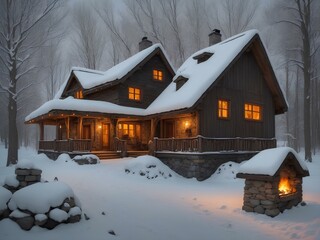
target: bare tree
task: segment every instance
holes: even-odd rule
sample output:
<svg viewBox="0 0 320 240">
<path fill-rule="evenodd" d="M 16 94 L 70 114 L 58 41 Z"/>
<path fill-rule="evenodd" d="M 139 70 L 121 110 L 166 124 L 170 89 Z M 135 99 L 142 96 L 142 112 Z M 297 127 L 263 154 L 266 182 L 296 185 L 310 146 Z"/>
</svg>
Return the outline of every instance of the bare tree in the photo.
<svg viewBox="0 0 320 240">
<path fill-rule="evenodd" d="M 103 32 L 100 28 L 99 22 L 95 14 L 94 16 L 92 7 L 88 5 L 85 1 L 76 5 L 74 9 L 73 14 L 75 30 L 76 35 L 74 35 L 72 39 L 74 44 L 75 59 L 80 62 L 82 66 L 92 69 L 100 69 L 102 64 L 101 63 L 102 57 L 104 53 L 105 45 L 106 44 L 105 37 Z"/>
<path fill-rule="evenodd" d="M 146 36 L 150 36 L 158 42 L 165 46 L 166 43 L 164 34 L 164 25 L 162 20 L 159 14 L 159 3 L 154 0 L 127 0 L 125 3 L 128 9 L 140 30 Z"/>
<path fill-rule="evenodd" d="M 207 13 L 208 18 L 211 18 L 214 24 L 218 24 L 218 26 L 222 32 L 223 36 L 230 37 L 234 35 L 244 31 L 248 29 L 253 22 L 259 3 L 259 1 L 253 0 L 225 0 L 223 1 L 215 2 L 211 5 L 210 12 L 213 12 L 213 14 Z M 215 26 L 210 26 L 211 30 Z"/>
<path fill-rule="evenodd" d="M 32 85 L 32 83 L 22 84 L 21 79 L 25 80 L 29 73 L 36 69 L 34 66 L 30 65 L 31 59 L 46 39 L 40 36 L 47 35 L 50 28 L 44 32 L 40 32 L 39 29 L 34 30 L 40 23 L 44 21 L 49 14 L 56 8 L 58 0 L 46 1 L 35 1 L 29 0 L 19 1 L 7 0 L 2 2 L 0 28 L 0 51 L 4 54 L 0 54 L 0 60 L 5 67 L 4 73 L 6 77 L 0 84 L 0 88 L 8 93 L 8 110 L 9 132 L 9 141 L 7 165 L 16 163 L 18 158 L 18 145 L 17 116 L 17 102 L 18 98 L 23 92 L 26 89 Z"/>
<path fill-rule="evenodd" d="M 312 59 L 318 50 L 320 45 L 316 46 L 312 44 L 312 40 L 315 36 L 313 30 L 314 23 L 313 12 L 312 10 L 315 5 L 315 0 L 295 0 L 286 2 L 288 3 L 282 7 L 291 13 L 291 17 L 283 20 L 279 21 L 279 23 L 284 23 L 295 28 L 298 34 L 298 38 L 300 42 L 299 48 L 297 49 L 300 54 L 300 59 L 290 59 L 290 61 L 298 65 L 303 71 L 304 87 L 303 108 L 304 106 L 304 132 L 305 154 L 305 160 L 312 162 L 311 145 L 311 88 L 311 77 L 314 70 L 312 66 Z"/>
<path fill-rule="evenodd" d="M 177 65 L 179 65 L 183 63 L 185 59 L 185 51 L 183 43 L 182 30 L 182 28 L 180 24 L 178 19 L 179 17 L 179 12 L 182 6 L 183 5 L 179 5 L 180 1 L 178 0 L 168 0 L 166 1 L 161 1 L 159 2 L 161 7 L 163 16 L 167 21 L 168 22 L 173 34 L 173 36 L 176 42 L 177 46 L 178 54 Z"/>
<path fill-rule="evenodd" d="M 125 51 L 125 56 L 128 57 L 132 55 L 131 44 L 131 38 L 127 36 L 125 32 L 123 32 L 121 26 L 117 20 L 115 16 L 117 12 L 112 2 L 101 2 L 104 3 L 99 5 L 94 6 L 94 8 L 101 19 L 103 21 L 104 25 L 107 29 L 120 44 L 124 47 Z"/>
</svg>

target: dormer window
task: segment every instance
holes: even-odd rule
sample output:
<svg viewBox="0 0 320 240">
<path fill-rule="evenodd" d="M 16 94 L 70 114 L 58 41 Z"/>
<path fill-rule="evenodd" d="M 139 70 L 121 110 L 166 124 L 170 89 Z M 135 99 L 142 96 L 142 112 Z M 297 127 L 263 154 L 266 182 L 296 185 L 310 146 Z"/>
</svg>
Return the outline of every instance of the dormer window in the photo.
<svg viewBox="0 0 320 240">
<path fill-rule="evenodd" d="M 83 99 L 83 91 L 81 90 L 79 90 L 74 93 L 74 98 L 79 99 Z"/>
<path fill-rule="evenodd" d="M 197 60 L 198 65 L 199 64 L 208 60 L 213 54 L 213 53 L 208 52 L 204 52 L 198 55 L 193 57 L 193 59 Z"/>
<path fill-rule="evenodd" d="M 153 72 L 153 79 L 155 80 L 162 81 L 163 79 L 163 72 L 160 70 L 158 70 L 154 69 Z"/>
<path fill-rule="evenodd" d="M 178 91 L 188 80 L 189 79 L 182 76 L 177 77 L 174 81 L 176 84 L 176 91 Z"/>
<path fill-rule="evenodd" d="M 128 97 L 130 100 L 139 101 L 141 100 L 141 90 L 139 88 L 129 87 L 128 90 Z"/>
</svg>

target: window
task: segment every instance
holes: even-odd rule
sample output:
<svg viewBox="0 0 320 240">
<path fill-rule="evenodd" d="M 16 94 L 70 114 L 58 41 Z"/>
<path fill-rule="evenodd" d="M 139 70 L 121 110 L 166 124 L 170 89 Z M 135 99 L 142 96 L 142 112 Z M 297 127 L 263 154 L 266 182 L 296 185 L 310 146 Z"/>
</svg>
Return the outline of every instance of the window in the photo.
<svg viewBox="0 0 320 240">
<path fill-rule="evenodd" d="M 140 124 L 122 123 L 124 124 L 118 124 L 119 136 L 121 137 L 136 138 L 140 138 L 141 133 L 141 129 Z"/>
<path fill-rule="evenodd" d="M 138 88 L 129 87 L 128 90 L 128 98 L 131 100 L 140 101 L 141 99 L 141 90 Z"/>
<path fill-rule="evenodd" d="M 75 92 L 74 97 L 74 98 L 79 99 L 83 99 L 83 91 L 81 90 L 79 90 Z"/>
<path fill-rule="evenodd" d="M 250 104 L 245 103 L 244 108 L 245 119 L 249 120 L 253 120 L 258 121 L 262 120 L 262 107 L 258 105 Z"/>
<path fill-rule="evenodd" d="M 229 112 L 230 106 L 229 101 L 223 100 L 218 100 L 218 117 L 222 119 L 226 119 L 229 118 Z"/>
<path fill-rule="evenodd" d="M 156 80 L 162 81 L 163 79 L 163 72 L 159 70 L 153 70 L 153 79 Z"/>
</svg>

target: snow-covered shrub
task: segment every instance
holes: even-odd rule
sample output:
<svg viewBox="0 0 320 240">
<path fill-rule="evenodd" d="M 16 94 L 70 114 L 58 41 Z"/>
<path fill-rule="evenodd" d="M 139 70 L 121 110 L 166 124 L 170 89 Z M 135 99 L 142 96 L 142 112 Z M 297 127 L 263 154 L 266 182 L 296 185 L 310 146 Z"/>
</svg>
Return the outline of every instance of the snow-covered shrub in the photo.
<svg viewBox="0 0 320 240">
<path fill-rule="evenodd" d="M 75 156 L 72 160 L 76 162 L 76 163 L 80 165 L 89 164 L 95 164 L 100 163 L 100 158 L 93 154 L 88 154 L 86 155 L 79 155 Z"/>
<path fill-rule="evenodd" d="M 176 175 L 169 167 L 164 164 L 157 158 L 152 156 L 147 155 L 145 156 L 141 156 L 131 160 L 130 161 L 125 167 L 124 171 L 128 174 L 136 175 L 144 177 L 148 179 L 165 178 L 163 179 L 171 178 L 171 177 Z"/>
</svg>

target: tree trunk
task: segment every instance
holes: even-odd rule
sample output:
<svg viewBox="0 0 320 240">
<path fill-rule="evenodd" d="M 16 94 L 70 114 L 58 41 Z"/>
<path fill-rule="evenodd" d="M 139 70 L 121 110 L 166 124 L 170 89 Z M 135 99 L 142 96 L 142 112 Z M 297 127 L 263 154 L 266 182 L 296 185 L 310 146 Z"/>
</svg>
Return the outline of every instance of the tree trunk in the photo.
<svg viewBox="0 0 320 240">
<path fill-rule="evenodd" d="M 16 121 L 17 113 L 17 105 L 16 100 L 12 97 L 14 96 L 10 94 L 9 99 L 8 109 L 9 123 L 9 133 L 10 133 L 8 137 L 9 141 L 8 149 L 7 166 L 11 164 L 16 164 L 18 159 L 18 134 Z"/>
</svg>

